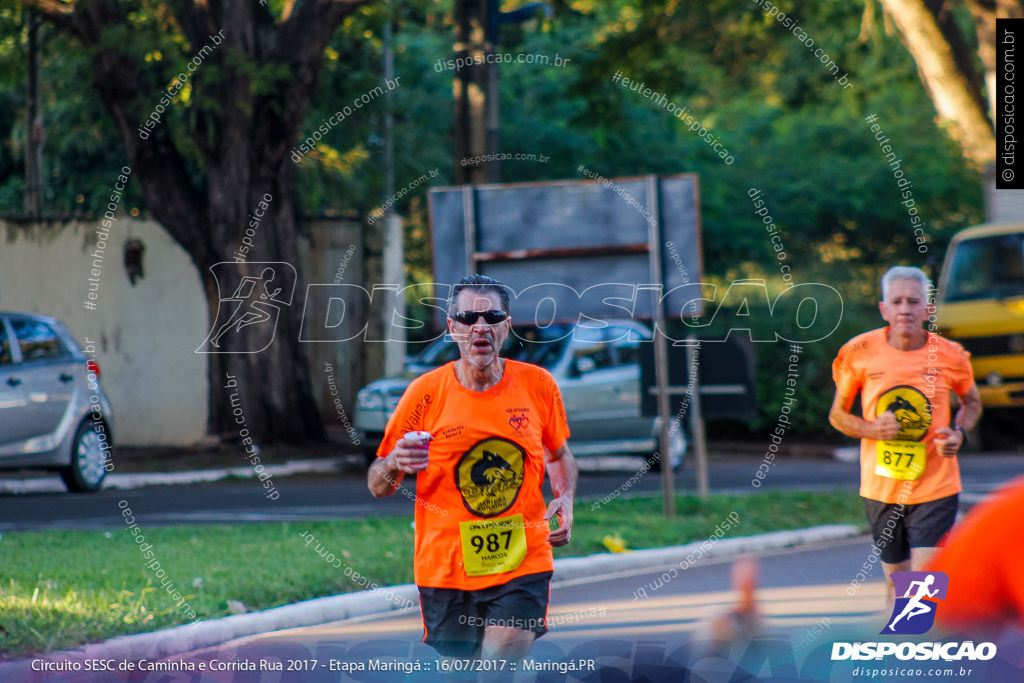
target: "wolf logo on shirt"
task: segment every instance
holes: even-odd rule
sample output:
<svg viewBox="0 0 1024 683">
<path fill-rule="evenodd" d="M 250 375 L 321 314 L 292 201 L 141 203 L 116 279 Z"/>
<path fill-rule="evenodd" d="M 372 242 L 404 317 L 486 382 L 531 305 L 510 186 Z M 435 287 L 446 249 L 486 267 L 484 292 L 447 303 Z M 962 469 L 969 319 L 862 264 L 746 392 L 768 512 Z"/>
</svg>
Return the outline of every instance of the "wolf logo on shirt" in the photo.
<svg viewBox="0 0 1024 683">
<path fill-rule="evenodd" d="M 525 450 L 514 442 L 503 438 L 491 437 L 475 444 L 461 457 L 455 470 L 455 483 L 461 494 L 466 509 L 479 517 L 493 517 L 506 511 L 515 503 L 524 480 Z"/>
<path fill-rule="evenodd" d="M 470 478 L 473 484 L 490 490 L 494 490 L 506 482 L 514 480 L 515 474 L 509 464 L 496 453 L 483 449 L 483 457 L 470 468 Z"/>
</svg>

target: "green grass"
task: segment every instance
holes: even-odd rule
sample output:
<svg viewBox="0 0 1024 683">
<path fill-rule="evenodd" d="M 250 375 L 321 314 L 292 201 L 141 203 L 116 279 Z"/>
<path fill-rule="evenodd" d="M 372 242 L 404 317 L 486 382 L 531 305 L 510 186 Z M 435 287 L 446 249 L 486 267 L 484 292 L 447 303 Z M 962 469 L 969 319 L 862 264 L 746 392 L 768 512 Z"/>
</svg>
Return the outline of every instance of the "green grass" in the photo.
<svg viewBox="0 0 1024 683">
<path fill-rule="evenodd" d="M 596 501 L 578 502 L 574 509 L 575 517 L 571 545 L 555 550 L 555 558 L 608 552 L 601 540 L 607 535 L 619 535 L 628 549 L 652 548 L 706 540 L 723 521 L 735 510 L 740 521 L 725 533 L 725 537 L 743 536 L 781 530 L 797 529 L 826 524 L 857 524 L 863 531 L 867 530 L 862 501 L 856 492 L 842 491 L 832 493 L 766 492 L 748 496 L 710 496 L 704 503 L 694 496 L 676 496 L 676 517 L 670 521 L 664 515 L 661 497 L 618 498 L 592 512 L 591 507 Z"/>
<path fill-rule="evenodd" d="M 364 589 L 363 585 L 345 575 L 345 565 L 380 585 L 411 583 L 413 539 L 410 516 L 378 519 L 294 524 L 286 523 L 141 529 L 171 591 L 180 592 L 175 598 L 166 590 L 124 525 L 107 531 L 60 531 L 5 534 L 0 541 L 0 658 L 12 658 L 100 641 L 114 636 L 150 631 L 190 622 L 189 606 L 201 620 L 229 615 L 228 600 L 241 602 L 250 612 L 303 600 Z M 670 521 L 663 516 L 660 497 L 617 499 L 592 511 L 590 501 L 577 502 L 572 543 L 555 551 L 556 558 L 608 552 L 601 539 L 618 534 L 630 550 L 705 540 L 733 510 L 740 520 L 725 536 L 737 536 L 830 523 L 853 523 L 864 527 L 860 498 L 853 492 L 833 493 L 764 493 L 743 497 L 712 496 L 706 503 L 689 496 L 677 498 L 677 516 Z M 345 563 L 339 571 L 315 551 L 317 542 Z M 309 531 L 317 540 L 309 545 L 299 535 Z"/>
</svg>

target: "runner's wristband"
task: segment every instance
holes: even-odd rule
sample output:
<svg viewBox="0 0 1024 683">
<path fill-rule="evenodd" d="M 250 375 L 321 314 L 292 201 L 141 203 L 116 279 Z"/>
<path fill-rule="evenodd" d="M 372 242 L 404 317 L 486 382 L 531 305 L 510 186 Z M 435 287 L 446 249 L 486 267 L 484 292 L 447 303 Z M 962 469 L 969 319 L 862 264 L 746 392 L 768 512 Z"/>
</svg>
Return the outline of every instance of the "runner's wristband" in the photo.
<svg viewBox="0 0 1024 683">
<path fill-rule="evenodd" d="M 968 442 L 968 435 L 966 430 L 962 426 L 957 426 L 956 429 L 961 432 L 962 436 L 962 441 L 960 447 L 966 446 Z"/>
</svg>

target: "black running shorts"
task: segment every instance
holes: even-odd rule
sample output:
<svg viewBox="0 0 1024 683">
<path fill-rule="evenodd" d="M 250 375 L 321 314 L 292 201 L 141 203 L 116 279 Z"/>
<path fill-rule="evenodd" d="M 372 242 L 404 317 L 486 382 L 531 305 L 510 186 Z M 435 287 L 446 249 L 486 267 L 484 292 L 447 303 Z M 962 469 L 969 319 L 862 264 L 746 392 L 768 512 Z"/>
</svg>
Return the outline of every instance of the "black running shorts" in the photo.
<svg viewBox="0 0 1024 683">
<path fill-rule="evenodd" d="M 870 499 L 864 498 L 866 515 L 874 541 L 880 550 L 880 559 L 885 563 L 895 564 L 911 559 L 910 549 L 917 547 L 935 547 L 955 523 L 958 506 L 958 493 L 950 496 L 918 504 L 889 504 Z"/>
<path fill-rule="evenodd" d="M 445 656 L 460 657 L 477 656 L 486 626 L 505 626 L 533 632 L 537 638 L 546 632 L 546 616 L 549 599 L 549 587 L 552 571 L 520 576 L 505 584 L 473 591 L 441 588 L 419 587 L 425 634 L 423 641 Z"/>
</svg>

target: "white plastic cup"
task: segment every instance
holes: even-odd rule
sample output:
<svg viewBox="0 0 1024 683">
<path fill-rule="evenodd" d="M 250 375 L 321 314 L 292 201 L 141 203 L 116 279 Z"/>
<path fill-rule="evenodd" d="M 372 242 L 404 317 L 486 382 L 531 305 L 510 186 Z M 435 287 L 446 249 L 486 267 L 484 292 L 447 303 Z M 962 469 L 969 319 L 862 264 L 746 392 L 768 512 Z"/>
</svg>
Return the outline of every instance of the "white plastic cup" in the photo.
<svg viewBox="0 0 1024 683">
<path fill-rule="evenodd" d="M 433 437 L 429 432 L 423 431 L 412 431 L 404 434 L 404 439 L 408 441 L 418 441 L 422 443 L 424 448 L 427 448 L 429 443 Z"/>
</svg>

